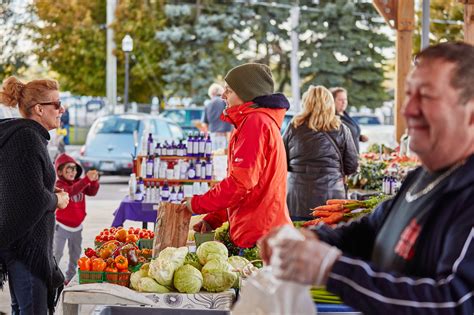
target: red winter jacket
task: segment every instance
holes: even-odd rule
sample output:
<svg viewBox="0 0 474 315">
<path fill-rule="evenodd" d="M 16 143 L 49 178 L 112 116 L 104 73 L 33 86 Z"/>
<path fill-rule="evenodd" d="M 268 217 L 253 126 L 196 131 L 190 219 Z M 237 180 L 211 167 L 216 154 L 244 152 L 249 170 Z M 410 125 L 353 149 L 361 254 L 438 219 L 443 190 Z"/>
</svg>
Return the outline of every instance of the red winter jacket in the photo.
<svg viewBox="0 0 474 315">
<path fill-rule="evenodd" d="M 86 214 L 86 210 L 85 195 L 94 196 L 97 194 L 99 187 L 99 181 L 90 181 L 88 177 L 86 176 L 80 180 L 80 176 L 82 173 L 82 168 L 73 158 L 66 154 L 61 154 L 56 160 L 55 164 L 56 174 L 58 174 L 58 169 L 60 165 L 67 163 L 75 163 L 77 166 L 77 173 L 74 181 L 68 181 L 61 177 L 59 177 L 56 183 L 56 187 L 63 189 L 64 191 L 68 193 L 70 198 L 68 206 L 64 209 L 56 209 L 56 220 L 65 225 L 71 227 L 78 227 L 84 221 Z"/>
<path fill-rule="evenodd" d="M 219 227 L 225 221 L 229 220 L 231 240 L 238 246 L 244 248 L 253 247 L 259 238 L 263 236 L 275 227 L 291 223 L 286 203 L 286 181 L 287 173 L 286 154 L 280 131 L 281 126 L 286 110 L 282 108 L 265 108 L 257 107 L 250 101 L 242 105 L 234 106 L 226 110 L 223 120 L 232 123 L 235 127 L 230 140 L 228 160 L 228 173 L 226 178 L 204 195 L 194 196 L 191 201 L 193 212 L 200 214 L 209 213 L 204 219 L 214 228 Z"/>
</svg>

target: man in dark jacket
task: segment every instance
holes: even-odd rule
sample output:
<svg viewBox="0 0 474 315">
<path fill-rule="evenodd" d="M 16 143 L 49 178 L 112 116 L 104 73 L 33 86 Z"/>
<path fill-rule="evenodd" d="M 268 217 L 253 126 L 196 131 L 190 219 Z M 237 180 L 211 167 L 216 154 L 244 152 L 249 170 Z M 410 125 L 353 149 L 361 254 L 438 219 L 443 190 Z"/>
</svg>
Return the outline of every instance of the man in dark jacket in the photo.
<svg viewBox="0 0 474 315">
<path fill-rule="evenodd" d="M 305 241 L 289 241 L 277 245 L 281 251 L 282 267 L 276 273 L 281 278 L 308 284 L 325 285 L 328 290 L 340 296 L 344 302 L 366 314 L 382 314 L 388 312 L 395 314 L 474 314 L 474 84 L 474 47 L 464 43 L 444 43 L 424 50 L 417 56 L 415 68 L 407 79 L 405 103 L 402 109 L 411 139 L 410 147 L 419 157 L 423 165 L 407 177 L 399 192 L 393 199 L 382 204 L 371 215 L 333 230 L 324 226 L 316 228 L 315 235 L 309 232 Z M 271 254 L 267 239 L 261 241 L 263 259 L 267 262 Z"/>
</svg>

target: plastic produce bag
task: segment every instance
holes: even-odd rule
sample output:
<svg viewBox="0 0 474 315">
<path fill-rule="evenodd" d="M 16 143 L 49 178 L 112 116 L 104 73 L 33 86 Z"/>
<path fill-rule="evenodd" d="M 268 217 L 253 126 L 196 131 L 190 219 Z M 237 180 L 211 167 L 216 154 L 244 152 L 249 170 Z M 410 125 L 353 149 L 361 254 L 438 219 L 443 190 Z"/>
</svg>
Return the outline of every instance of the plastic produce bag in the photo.
<svg viewBox="0 0 474 315">
<path fill-rule="evenodd" d="M 235 305 L 232 311 L 232 315 L 236 315 L 285 314 L 316 314 L 316 307 L 310 295 L 310 286 L 303 285 L 293 282 L 278 280 L 271 271 L 280 265 L 277 256 L 279 254 L 274 252 L 269 266 L 262 268 L 256 272 L 243 283 L 240 298 Z M 293 239 L 304 239 L 300 232 L 289 226 L 284 226 L 269 242 L 278 240 Z"/>
</svg>

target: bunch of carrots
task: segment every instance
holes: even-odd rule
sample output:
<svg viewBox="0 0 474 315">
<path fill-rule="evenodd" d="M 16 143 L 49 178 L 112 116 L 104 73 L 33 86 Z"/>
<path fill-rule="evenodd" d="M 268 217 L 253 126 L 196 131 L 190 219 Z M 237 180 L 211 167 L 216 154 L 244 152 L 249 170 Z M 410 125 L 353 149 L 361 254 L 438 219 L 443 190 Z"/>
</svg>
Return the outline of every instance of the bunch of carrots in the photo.
<svg viewBox="0 0 474 315">
<path fill-rule="evenodd" d="M 317 217 L 314 220 L 308 221 L 303 224 L 304 227 L 315 225 L 322 223 L 333 225 L 338 223 L 349 219 L 364 213 L 370 212 L 370 210 L 364 211 L 360 211 L 356 213 L 351 213 L 352 210 L 359 209 L 365 209 L 371 206 L 368 202 L 364 201 L 345 199 L 330 199 L 326 201 L 326 205 L 316 207 L 312 209 L 312 216 Z"/>
</svg>

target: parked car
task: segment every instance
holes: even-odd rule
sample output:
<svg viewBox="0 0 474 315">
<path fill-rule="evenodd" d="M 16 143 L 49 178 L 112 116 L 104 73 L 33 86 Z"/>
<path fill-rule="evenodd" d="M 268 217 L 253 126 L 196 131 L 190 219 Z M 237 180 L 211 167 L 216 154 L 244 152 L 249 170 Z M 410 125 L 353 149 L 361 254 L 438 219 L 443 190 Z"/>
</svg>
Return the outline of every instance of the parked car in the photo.
<svg viewBox="0 0 474 315">
<path fill-rule="evenodd" d="M 186 108 L 166 109 L 158 116 L 169 119 L 173 121 L 179 125 L 185 132 L 191 132 L 200 131 L 196 127 L 194 121 L 202 121 L 204 113 L 203 108 L 196 107 L 192 108 Z"/>
<path fill-rule="evenodd" d="M 361 129 L 361 134 L 365 135 L 369 138 L 368 142 L 360 142 L 360 152 L 366 152 L 370 145 L 375 144 L 383 144 L 389 147 L 394 148 L 397 146 L 397 142 L 395 138 L 395 129 L 394 125 L 384 125 L 381 118 L 377 115 L 373 114 L 351 114 L 351 116 L 359 125 Z"/>
<path fill-rule="evenodd" d="M 64 102 L 67 104 L 70 117 L 70 125 L 77 126 L 91 126 L 95 119 L 102 114 L 100 114 L 105 107 L 105 102 L 101 99 L 92 99 L 84 103 L 79 100 L 74 100 L 73 98 L 69 98 Z"/>
<path fill-rule="evenodd" d="M 137 130 L 139 150 L 143 137 L 148 137 L 148 133 L 152 133 L 155 141 L 163 142 L 166 140 L 178 140 L 184 137 L 183 131 L 176 123 L 159 117 L 155 115 L 137 113 L 135 114 L 124 114 L 104 116 L 97 119 L 91 127 L 88 133 L 85 145 L 81 149 L 79 160 L 83 167 L 88 170 L 93 168 L 105 173 L 116 174 L 129 174 L 132 170 L 132 154 L 134 154 L 134 138 L 133 133 Z"/>
</svg>

